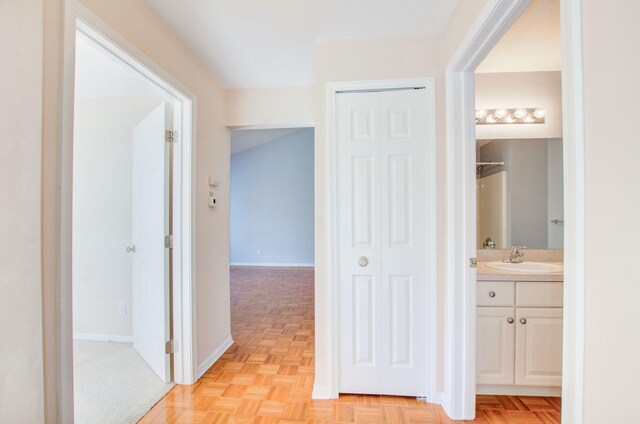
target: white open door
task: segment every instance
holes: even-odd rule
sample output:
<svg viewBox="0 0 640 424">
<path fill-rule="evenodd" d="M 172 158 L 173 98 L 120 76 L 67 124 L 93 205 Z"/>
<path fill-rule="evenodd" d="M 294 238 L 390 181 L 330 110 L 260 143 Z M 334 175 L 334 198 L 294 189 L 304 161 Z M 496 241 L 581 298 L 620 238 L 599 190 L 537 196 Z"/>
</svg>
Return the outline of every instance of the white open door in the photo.
<svg viewBox="0 0 640 424">
<path fill-rule="evenodd" d="M 133 264 L 133 332 L 134 348 L 165 384 L 171 381 L 171 357 L 166 352 L 166 344 L 170 339 L 170 249 L 165 247 L 165 235 L 170 234 L 171 160 L 171 143 L 165 142 L 165 131 L 171 127 L 170 104 L 162 103 L 133 129 L 133 242 L 135 249 Z"/>
<path fill-rule="evenodd" d="M 429 184 L 428 155 L 430 138 L 427 89 L 410 89 L 395 91 L 371 92 L 345 92 L 337 94 L 338 192 L 339 310 L 340 348 L 339 392 L 350 393 L 425 396 L 427 389 L 427 348 L 428 262 L 427 258 L 429 237 L 436 237 L 428 231 L 429 213 Z"/>
</svg>

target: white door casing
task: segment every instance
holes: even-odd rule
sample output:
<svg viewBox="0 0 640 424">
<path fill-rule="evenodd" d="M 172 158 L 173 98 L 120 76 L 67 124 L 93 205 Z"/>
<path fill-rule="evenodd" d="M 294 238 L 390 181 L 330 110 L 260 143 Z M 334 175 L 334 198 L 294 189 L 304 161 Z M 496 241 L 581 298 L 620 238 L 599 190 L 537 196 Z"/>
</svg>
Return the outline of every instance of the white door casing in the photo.
<svg viewBox="0 0 640 424">
<path fill-rule="evenodd" d="M 170 355 L 165 352 L 165 344 L 170 338 L 170 266 L 169 249 L 165 248 L 165 235 L 169 234 L 170 216 L 170 155 L 171 143 L 165 143 L 165 131 L 170 128 L 171 120 L 170 105 L 165 102 L 156 108 L 133 129 L 133 243 L 136 249 L 133 262 L 133 332 L 134 348 L 165 384 L 171 380 L 171 370 Z"/>
<path fill-rule="evenodd" d="M 429 188 L 429 149 L 432 142 L 427 96 L 434 95 L 423 88 L 393 91 L 343 92 L 336 95 L 337 174 L 339 341 L 339 375 L 338 388 L 339 392 L 423 396 L 427 393 L 427 335 L 429 279 L 428 259 L 429 231 Z"/>
</svg>

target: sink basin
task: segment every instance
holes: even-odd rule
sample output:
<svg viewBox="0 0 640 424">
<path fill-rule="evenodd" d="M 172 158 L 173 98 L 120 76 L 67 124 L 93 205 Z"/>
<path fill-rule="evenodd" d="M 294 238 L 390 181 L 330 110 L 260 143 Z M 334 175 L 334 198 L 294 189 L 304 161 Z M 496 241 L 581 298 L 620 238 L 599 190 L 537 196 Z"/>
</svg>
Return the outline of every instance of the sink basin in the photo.
<svg viewBox="0 0 640 424">
<path fill-rule="evenodd" d="M 563 265 L 554 263 L 536 262 L 508 263 L 496 261 L 487 263 L 488 267 L 499 270 L 504 271 L 522 273 L 547 274 L 563 273 Z"/>
</svg>

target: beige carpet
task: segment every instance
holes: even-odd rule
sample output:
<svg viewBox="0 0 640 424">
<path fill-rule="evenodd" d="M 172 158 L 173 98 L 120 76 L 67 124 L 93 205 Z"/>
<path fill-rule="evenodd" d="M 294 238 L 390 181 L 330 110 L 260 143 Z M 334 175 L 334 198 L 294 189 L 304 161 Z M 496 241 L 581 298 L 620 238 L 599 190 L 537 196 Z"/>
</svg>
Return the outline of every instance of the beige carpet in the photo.
<svg viewBox="0 0 640 424">
<path fill-rule="evenodd" d="M 75 424 L 122 424 L 135 423 L 175 385 L 173 383 L 164 384 L 137 353 L 131 344 L 125 343 L 81 341 L 74 341 L 74 380 Z"/>
</svg>

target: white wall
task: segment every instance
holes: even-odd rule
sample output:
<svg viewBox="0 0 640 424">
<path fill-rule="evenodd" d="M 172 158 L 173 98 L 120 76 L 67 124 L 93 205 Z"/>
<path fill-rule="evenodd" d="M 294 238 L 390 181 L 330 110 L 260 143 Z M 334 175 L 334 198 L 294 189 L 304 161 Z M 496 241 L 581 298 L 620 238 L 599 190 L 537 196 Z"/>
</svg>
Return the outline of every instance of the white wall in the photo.
<svg viewBox="0 0 640 424">
<path fill-rule="evenodd" d="M 640 95 L 640 57 L 638 53 L 640 2 L 633 0 L 619 0 L 614 5 L 597 0 L 583 0 L 583 61 L 584 73 L 586 204 L 585 340 L 584 411 L 585 424 L 638 422 L 637 400 L 640 365 L 638 354 L 640 350 L 640 315 L 637 310 L 640 297 L 640 280 L 636 265 L 640 256 L 640 190 L 638 186 L 640 179 L 640 123 L 637 112 Z"/>
<path fill-rule="evenodd" d="M 0 121 L 4 134 L 0 159 L 0 192 L 2 199 L 0 206 L 0 232 L 3 238 L 0 248 L 0 325 L 4 341 L 0 345 L 0 423 L 40 423 L 44 418 L 43 344 L 41 252 L 41 177 L 43 86 L 43 2 L 38 0 L 0 1 L 0 50 L 4 58 L 0 63 L 0 79 L 2 86 L 0 101 Z"/>
<path fill-rule="evenodd" d="M 476 125 L 476 135 L 478 139 L 511 139 L 534 138 L 562 138 L 562 101 L 561 78 L 560 72 L 520 72 L 516 73 L 475 73 L 476 89 L 476 109 L 516 108 L 521 107 L 547 109 L 546 124 L 490 125 Z"/>
<path fill-rule="evenodd" d="M 314 182 L 313 129 L 302 129 L 272 141 L 232 155 L 231 160 L 231 222 L 230 255 L 232 264 L 291 264 L 312 266 L 314 261 Z"/>
<path fill-rule="evenodd" d="M 73 313 L 74 335 L 101 335 L 127 337 L 132 337 L 132 254 L 125 251 L 125 247 L 132 244 L 132 133 L 134 126 L 163 101 L 162 95 L 156 96 L 76 99 L 75 110 L 74 147 L 73 231 Z M 119 303 L 126 304 L 126 314 L 119 314 Z"/>
<path fill-rule="evenodd" d="M 305 124 L 312 126 L 315 119 L 314 110 L 314 86 L 294 86 L 290 87 L 278 87 L 247 89 L 231 89 L 226 91 L 227 127 L 237 127 L 257 125 L 262 126 L 276 126 L 286 124 Z"/>
</svg>

